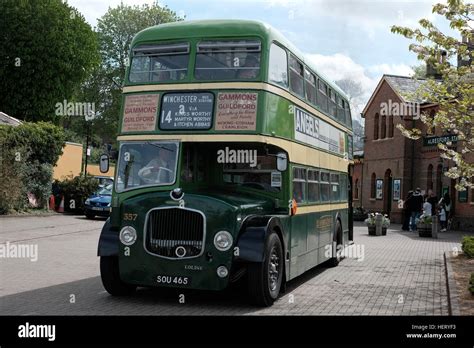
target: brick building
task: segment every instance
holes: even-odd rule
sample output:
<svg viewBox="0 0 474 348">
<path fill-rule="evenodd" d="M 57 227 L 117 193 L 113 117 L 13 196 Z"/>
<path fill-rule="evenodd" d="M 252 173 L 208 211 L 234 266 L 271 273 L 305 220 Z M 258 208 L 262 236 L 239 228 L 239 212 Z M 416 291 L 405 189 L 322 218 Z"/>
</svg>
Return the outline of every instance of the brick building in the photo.
<svg viewBox="0 0 474 348">
<path fill-rule="evenodd" d="M 421 114 L 434 115 L 438 106 L 428 103 L 417 103 L 411 100 L 407 100 L 406 96 L 415 91 L 423 81 L 401 76 L 383 75 L 362 113 L 365 123 L 364 151 L 355 155 L 355 167 L 353 179 L 353 195 L 355 207 L 361 206 L 368 210 L 387 213 L 393 222 L 400 223 L 402 216 L 399 200 L 405 199 L 409 191 L 418 187 L 425 192 L 429 189 L 433 190 L 439 199 L 445 192 L 449 192 L 454 208 L 454 228 L 474 230 L 474 190 L 459 192 L 454 190 L 455 182 L 443 174 L 453 164 L 441 158 L 436 144 L 440 142 L 453 141 L 454 147 L 456 138 L 452 135 L 440 134 L 436 129 L 426 130 L 422 122 L 412 117 Z M 403 136 L 396 126 L 401 123 L 407 128 L 415 127 L 422 130 L 422 139 L 412 140 Z"/>
</svg>

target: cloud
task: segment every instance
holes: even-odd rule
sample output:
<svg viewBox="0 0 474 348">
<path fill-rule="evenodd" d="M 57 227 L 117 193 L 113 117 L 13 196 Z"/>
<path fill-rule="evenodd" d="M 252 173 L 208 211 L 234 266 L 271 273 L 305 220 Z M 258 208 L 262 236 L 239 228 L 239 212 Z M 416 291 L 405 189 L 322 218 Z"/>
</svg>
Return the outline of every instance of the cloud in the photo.
<svg viewBox="0 0 474 348">
<path fill-rule="evenodd" d="M 418 19 L 423 18 L 434 21 L 436 17 L 432 12 L 432 5 L 441 0 L 423 0 L 419 1 L 405 0 L 388 0 L 382 1 L 364 0 L 265 0 L 267 8 L 275 7 L 286 8 L 297 19 L 313 21 L 322 18 L 340 23 L 342 19 L 343 25 L 351 27 L 364 32 L 370 39 L 374 39 L 378 30 L 387 30 L 390 26 L 395 25 L 408 26 L 410 27 L 417 26 Z"/>
<path fill-rule="evenodd" d="M 353 60 L 350 56 L 340 53 L 330 55 L 312 54 L 306 54 L 305 58 L 313 63 L 318 71 L 333 82 L 344 79 L 349 79 L 358 82 L 361 86 L 363 91 L 362 95 L 353 101 L 353 114 L 357 116 L 362 110 L 375 89 L 383 74 L 388 74 L 409 76 L 414 72 L 407 64 L 381 64 L 365 67 Z"/>
</svg>

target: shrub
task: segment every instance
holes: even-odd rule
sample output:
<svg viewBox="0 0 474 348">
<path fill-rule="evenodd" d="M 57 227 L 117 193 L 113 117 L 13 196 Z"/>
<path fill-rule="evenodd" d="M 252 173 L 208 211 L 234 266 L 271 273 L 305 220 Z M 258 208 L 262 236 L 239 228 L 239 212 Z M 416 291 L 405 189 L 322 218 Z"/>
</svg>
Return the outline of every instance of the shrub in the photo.
<svg viewBox="0 0 474 348">
<path fill-rule="evenodd" d="M 462 249 L 465 255 L 470 258 L 474 258 L 474 237 L 470 236 L 464 236 L 462 242 Z"/>
<path fill-rule="evenodd" d="M 471 273 L 469 285 L 469 290 L 473 296 L 474 294 L 474 273 Z"/>
<path fill-rule="evenodd" d="M 92 177 L 77 176 L 71 179 L 66 179 L 62 181 L 55 181 L 54 185 L 57 185 L 58 189 L 58 202 L 60 201 L 60 197 L 64 195 L 65 205 L 65 211 L 73 212 L 78 213 L 82 213 L 84 208 L 84 201 L 95 192 L 98 190 L 99 186 L 98 180 Z"/>
<path fill-rule="evenodd" d="M 12 210 L 22 211 L 28 208 L 27 192 L 33 193 L 36 197 L 40 207 L 44 207 L 47 203 L 51 190 L 53 167 L 62 153 L 62 149 L 65 143 L 65 137 L 62 129 L 50 123 L 43 122 L 33 123 L 26 122 L 16 127 L 1 125 L 0 130 L 1 159 L 0 178 L 0 214 L 6 214 Z"/>
<path fill-rule="evenodd" d="M 11 149 L 4 147 L 4 139 L 0 138 L 1 153 L 0 154 L 0 214 L 7 214 L 13 211 L 20 211 L 26 209 L 28 205 L 27 195 L 26 189 L 23 183 L 26 181 L 25 175 L 27 168 L 26 161 L 18 160 L 25 156 L 25 149 Z"/>
</svg>

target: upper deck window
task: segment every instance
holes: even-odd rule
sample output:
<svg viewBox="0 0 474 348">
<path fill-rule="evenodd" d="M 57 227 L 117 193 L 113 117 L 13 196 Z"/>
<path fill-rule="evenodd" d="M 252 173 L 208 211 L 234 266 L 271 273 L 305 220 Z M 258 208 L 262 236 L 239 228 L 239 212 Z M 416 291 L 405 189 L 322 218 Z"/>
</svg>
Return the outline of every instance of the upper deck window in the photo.
<svg viewBox="0 0 474 348">
<path fill-rule="evenodd" d="M 195 71 L 195 77 L 199 80 L 251 80 L 255 79 L 259 76 L 260 70 L 261 42 L 256 40 L 236 40 L 232 41 L 206 41 L 200 42 L 197 46 L 197 51 Z"/>
<path fill-rule="evenodd" d="M 186 78 L 188 69 L 190 43 L 180 43 L 178 44 L 164 44 L 142 45 L 134 47 L 129 79 L 132 82 L 156 82 L 177 81 Z"/>
<path fill-rule="evenodd" d="M 299 96 L 304 97 L 304 69 L 302 64 L 291 54 L 289 59 L 290 73 L 290 90 L 294 92 Z"/>
<path fill-rule="evenodd" d="M 288 67 L 287 54 L 285 50 L 276 44 L 272 44 L 270 50 L 269 75 L 269 80 L 274 83 L 283 87 L 288 87 Z"/>
</svg>

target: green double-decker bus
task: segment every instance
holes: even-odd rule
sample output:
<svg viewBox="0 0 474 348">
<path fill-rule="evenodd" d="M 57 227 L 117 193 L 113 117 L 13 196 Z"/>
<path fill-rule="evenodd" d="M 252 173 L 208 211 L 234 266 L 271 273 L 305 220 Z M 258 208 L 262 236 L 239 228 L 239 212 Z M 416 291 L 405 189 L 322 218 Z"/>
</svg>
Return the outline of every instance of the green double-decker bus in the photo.
<svg viewBox="0 0 474 348">
<path fill-rule="evenodd" d="M 130 54 L 131 60 L 125 78 L 118 140 L 119 148 L 110 216 L 101 233 L 98 251 L 104 288 L 112 295 L 129 295 L 139 286 L 158 286 L 211 290 L 221 290 L 238 281 L 247 281 L 251 299 L 258 305 L 270 306 L 289 280 L 326 261 L 335 267 L 340 262 L 340 249 L 352 242 L 350 175 L 352 160 L 352 126 L 348 100 L 342 91 L 326 79 L 277 31 L 264 23 L 255 21 L 231 20 L 227 21 L 188 21 L 155 26 L 142 31 L 134 38 Z M 104 167 L 108 167 L 108 158 L 103 158 Z"/>
</svg>

